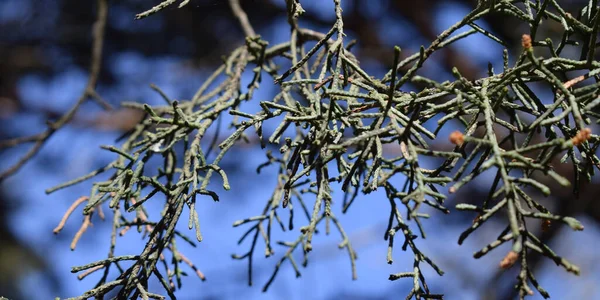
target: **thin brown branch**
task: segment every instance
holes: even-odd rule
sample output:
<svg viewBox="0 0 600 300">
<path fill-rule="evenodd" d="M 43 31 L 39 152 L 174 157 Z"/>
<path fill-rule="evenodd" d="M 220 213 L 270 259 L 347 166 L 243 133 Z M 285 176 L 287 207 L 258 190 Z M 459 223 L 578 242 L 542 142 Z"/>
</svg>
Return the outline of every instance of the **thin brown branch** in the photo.
<svg viewBox="0 0 600 300">
<path fill-rule="evenodd" d="M 207 280 L 206 279 L 205 275 L 184 255 L 180 252 L 179 251 L 175 251 L 177 254 L 181 259 L 183 261 L 191 268 L 195 271 L 198 277 L 203 281 Z"/>
<path fill-rule="evenodd" d="M 72 203 L 72 204 L 63 216 L 63 217 L 57 226 L 53 231 L 56 235 L 57 234 L 63 229 L 66 222 L 74 210 L 82 203 L 88 200 L 88 196 L 82 196 Z"/>
<path fill-rule="evenodd" d="M 92 223 L 91 222 L 91 213 L 90 215 L 86 215 L 82 224 L 80 228 L 76 234 L 75 235 L 72 241 L 70 246 L 71 250 L 74 250 L 79 240 L 83 234 Z"/>
<path fill-rule="evenodd" d="M 106 266 L 102 265 L 101 265 L 90 268 L 83 273 L 80 274 L 76 277 L 80 280 L 82 280 L 89 275 L 99 270 L 104 268 Z"/>
<path fill-rule="evenodd" d="M 16 139 L 2 143 L 3 147 L 20 144 L 27 142 L 35 142 L 28 152 L 20 158 L 17 162 L 7 169 L 0 173 L 0 182 L 15 173 L 33 157 L 37 154 L 47 140 L 58 130 L 70 121 L 76 113 L 83 102 L 91 97 L 96 99 L 100 99 L 96 94 L 95 89 L 98 79 L 101 67 L 102 53 L 108 10 L 108 0 L 97 0 L 98 10 L 97 19 L 93 26 L 93 36 L 92 53 L 90 69 L 90 73 L 86 87 L 82 94 L 71 109 L 64 114 L 55 122 L 49 124 L 45 132 L 33 136 Z M 100 103 L 107 103 L 100 101 Z"/>
<path fill-rule="evenodd" d="M 34 142 L 42 138 L 44 134 L 40 133 L 35 135 L 23 137 L 19 137 L 3 141 L 0 142 L 0 149 L 5 148 L 9 148 L 17 146 L 17 145 L 32 142 Z"/>
</svg>

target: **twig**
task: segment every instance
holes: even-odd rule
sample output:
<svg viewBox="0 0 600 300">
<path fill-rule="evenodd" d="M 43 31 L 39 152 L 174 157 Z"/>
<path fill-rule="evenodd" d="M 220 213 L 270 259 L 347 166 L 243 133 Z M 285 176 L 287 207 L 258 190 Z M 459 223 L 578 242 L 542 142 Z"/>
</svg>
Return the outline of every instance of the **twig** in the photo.
<svg viewBox="0 0 600 300">
<path fill-rule="evenodd" d="M 256 34 L 249 21 L 247 15 L 241 7 L 239 0 L 229 0 L 229 3 L 231 8 L 234 15 L 238 20 L 244 32 L 247 37 L 252 37 L 256 35 Z"/>
<path fill-rule="evenodd" d="M 69 217 L 76 208 L 82 203 L 88 200 L 89 197 L 85 196 L 82 196 L 72 203 L 72 204 L 65 213 L 62 218 L 58 225 L 53 231 L 57 235 L 64 227 Z"/>
<path fill-rule="evenodd" d="M 99 100 L 99 96 L 96 96 L 95 87 L 97 83 L 101 67 L 102 53 L 106 23 L 108 12 L 108 0 L 97 0 L 97 19 L 93 26 L 93 39 L 89 78 L 84 91 L 71 109 L 64 114 L 55 122 L 50 124 L 45 132 L 33 136 L 13 140 L 7 144 L 11 146 L 27 142 L 35 142 L 28 152 L 19 159 L 17 163 L 0 173 L 0 183 L 9 176 L 14 174 L 34 156 L 37 154 L 44 144 L 55 132 L 61 128 L 71 120 L 85 100 L 91 97 Z"/>
</svg>

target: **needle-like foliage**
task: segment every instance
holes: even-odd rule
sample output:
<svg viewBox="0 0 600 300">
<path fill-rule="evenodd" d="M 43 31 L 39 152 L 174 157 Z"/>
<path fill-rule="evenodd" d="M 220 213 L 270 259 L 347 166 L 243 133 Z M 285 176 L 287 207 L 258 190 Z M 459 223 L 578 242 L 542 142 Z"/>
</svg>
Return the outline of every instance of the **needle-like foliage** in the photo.
<svg viewBox="0 0 600 300">
<path fill-rule="evenodd" d="M 264 148 L 268 143 L 278 148 L 278 153 L 266 151 L 267 161 L 257 169 L 273 166 L 278 170 L 274 189 L 263 210 L 232 225 L 247 228 L 239 241 L 251 240 L 249 250 L 232 258 L 248 261 L 248 283 L 253 284 L 253 260 L 257 249 L 278 259 L 275 270 L 262 289 L 267 291 L 283 263 L 291 264 L 297 277 L 310 258 L 314 235 L 323 228 L 329 234 L 331 222 L 339 233 L 340 247 L 348 254 L 353 279 L 357 278 L 355 263 L 357 255 L 339 217 L 351 208 L 356 196 L 383 189 L 389 205 L 385 238 L 388 244 L 387 262 L 393 263 L 393 249 L 399 241 L 401 249 L 414 255 L 413 271 L 389 275 L 389 281 L 412 277 L 413 287 L 407 291 L 407 299 L 442 299 L 442 295 L 429 289 L 422 268 L 429 267 L 442 276 L 443 272 L 418 246 L 426 236 L 422 224 L 429 216 L 422 208 L 430 207 L 445 214 L 450 212 L 445 203 L 448 193 L 454 193 L 487 171 L 495 175 L 486 199 L 456 205 L 455 209 L 479 214 L 458 239 L 459 244 L 493 216 L 505 221 L 505 229 L 473 256 L 478 259 L 506 242 L 513 246 L 500 263 L 500 268 L 520 268 L 516 283 L 521 299 L 537 290 L 545 298 L 550 296 L 539 284 L 527 263 L 529 254 L 537 251 L 568 271 L 579 275 L 579 268 L 557 254 L 537 237 L 529 219 L 540 219 L 543 227 L 563 223 L 575 230 L 583 230 L 582 224 L 572 217 L 555 215 L 537 200 L 539 193 L 549 195 L 551 191 L 539 178 L 549 177 L 577 193 L 581 181 L 591 179 L 600 162 L 596 152 L 600 141 L 589 125 L 598 122 L 600 64 L 595 55 L 600 16 L 596 1 L 591 1 L 574 15 L 564 11 L 558 1 L 480 0 L 473 10 L 416 53 L 403 56 L 399 47 L 389 50 L 394 62 L 386 76 L 377 79 L 362 69 L 346 38 L 341 0 L 333 0 L 335 20 L 327 33 L 301 27 L 297 20 L 307 13 L 298 0 L 286 0 L 290 35 L 288 42 L 273 45 L 257 35 L 237 0 L 228 1 L 247 36 L 245 42 L 231 52 L 189 100 L 173 101 L 163 94 L 165 106 L 130 103 L 122 105 L 145 111 L 145 118 L 115 146 L 103 147 L 115 154 L 115 160 L 103 168 L 47 191 L 52 192 L 81 182 L 103 172 L 111 172 L 109 180 L 93 183 L 90 195 L 77 200 L 54 232 L 60 231 L 68 216 L 82 203 L 85 221 L 71 244 L 73 249 L 95 214 L 104 215 L 103 209 L 112 211 L 111 247 L 106 259 L 72 269 L 82 278 L 93 271 L 105 272 L 99 283 L 77 299 L 100 297 L 115 289 L 121 299 L 164 298 L 147 290 L 150 277 L 156 277 L 172 299 L 184 268 L 192 268 L 202 280 L 205 276 L 178 250 L 177 241 L 202 242 L 197 202 L 203 196 L 218 202 L 222 190 L 209 190 L 209 182 L 219 181 L 225 191 L 231 189 L 221 161 L 236 144 L 254 134 Z M 490 66 L 487 76 L 473 81 L 462 76 L 460 69 L 453 69 L 454 81 L 439 82 L 423 76 L 421 70 L 433 54 L 470 35 L 482 35 L 506 47 L 504 41 L 477 25 L 479 19 L 493 13 L 527 25 L 522 33 L 522 48 L 511 58 L 505 48 L 503 69 L 497 71 Z M 146 243 L 140 254 L 114 256 L 117 237 L 133 227 L 144 233 Z M 233 133 L 221 142 L 208 139 L 206 133 L 216 127 L 221 114 L 234 115 Z M 280 88 L 274 97 L 263 101 L 252 96 L 265 83 L 274 82 Z M 556 158 L 573 166 L 575 178 L 563 178 L 551 165 Z M 152 220 L 144 208 L 147 202 L 165 199 L 161 215 Z M 174 228 L 185 214 L 197 240 L 193 241 Z M 558 42 L 541 36 L 544 26 L 562 26 L 562 36 Z M 190 1 L 166 1 L 135 17 L 148 17 L 177 2 L 181 8 Z M 276 230 L 296 232 L 297 238 L 291 241 L 274 241 L 271 233 Z M 543 99 L 531 89 L 534 85 L 552 90 L 553 99 Z M 244 111 L 243 104 L 250 101 L 260 102 L 261 110 L 255 113 Z M 100 0 L 98 26 L 104 26 L 106 1 Z M 451 122 L 461 127 L 449 136 L 439 132 Z M 96 98 L 93 80 L 83 98 Z M 276 129 L 264 136 L 263 124 L 276 123 Z M 161 160 L 160 168 L 151 168 L 150 159 Z M 252 73 L 251 83 L 242 85 L 242 77 Z M 415 92 L 405 92 L 407 84 L 422 88 Z M 426 161 L 437 161 L 437 168 L 424 168 Z M 432 142 L 455 144 L 442 150 Z M 568 58 L 567 51 L 580 53 L 580 59 Z M 116 268 L 120 275 L 110 279 L 110 268 Z M 397 149 L 398 156 L 390 156 L 384 149 Z M 302 253 L 303 261 L 297 263 L 295 253 Z M 218 153 L 212 160 L 206 154 L 214 151 Z M 285 250 L 275 253 L 276 244 Z M 50 134 L 61 126 L 49 128 Z"/>
</svg>

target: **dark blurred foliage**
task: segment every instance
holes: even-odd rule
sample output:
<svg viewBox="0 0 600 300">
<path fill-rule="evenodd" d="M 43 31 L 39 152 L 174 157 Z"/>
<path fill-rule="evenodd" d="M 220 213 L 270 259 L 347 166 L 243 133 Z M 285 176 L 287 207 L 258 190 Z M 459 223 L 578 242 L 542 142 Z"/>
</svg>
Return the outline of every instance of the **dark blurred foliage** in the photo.
<svg viewBox="0 0 600 300">
<path fill-rule="evenodd" d="M 20 100 L 17 84 L 24 75 L 34 73 L 42 75 L 49 80 L 73 65 L 88 70 L 91 46 L 91 25 L 95 18 L 95 2 L 76 0 L 19 0 L 0 3 L 0 9 L 17 11 L 12 18 L 0 19 L 0 123 L 19 112 L 35 113 L 51 119 L 63 113 L 59 111 L 40 111 L 23 104 Z M 208 69 L 219 64 L 221 57 L 243 41 L 243 34 L 228 5 L 226 0 L 193 0 L 181 10 L 175 5 L 146 19 L 133 21 L 134 15 L 156 5 L 159 1 L 124 0 L 126 1 L 111 1 L 104 53 L 105 58 L 124 52 L 136 52 L 150 58 L 168 55 L 185 57 L 193 68 Z M 358 41 L 356 55 L 364 65 L 370 63 L 381 66 L 388 66 L 392 64 L 391 45 L 403 45 L 413 42 L 415 36 L 428 44 L 440 33 L 432 20 L 437 17 L 433 8 L 448 2 L 443 0 L 376 0 L 384 7 L 385 17 L 369 13 L 373 1 L 359 0 L 345 0 L 344 23 L 346 32 L 350 32 Z M 0 193 L 0 295 L 20 299 L 18 284 L 26 272 L 41 271 L 53 278 L 44 259 L 22 242 L 10 231 L 7 217 L 18 203 L 18 199 L 8 199 Z M 593 201 L 600 192 L 599 185 L 584 184 L 577 199 L 569 189 L 560 188 L 553 181 L 547 180 L 553 192 L 551 200 L 555 215 L 571 215 L 586 214 L 600 222 L 600 202 Z M 272 26 L 287 26 L 284 0 L 246 0 L 241 2 L 257 32 L 272 30 Z M 487 66 L 477 64 L 467 55 L 453 48 L 444 50 L 440 62 L 447 71 L 456 65 L 465 77 L 473 79 L 484 73 Z M 518 45 L 521 33 L 512 25 L 516 20 L 493 14 L 485 20 L 493 33 L 510 45 Z M 136 119 L 130 111 L 118 111 L 85 125 L 102 127 L 108 124 L 110 128 L 124 131 L 133 126 Z M 496 279 L 505 286 L 490 283 L 489 288 L 482 286 L 482 298 L 492 294 L 511 299 L 515 295 L 499 292 L 512 290 L 510 285 L 515 274 L 498 272 Z M 310 11 L 301 18 L 303 27 L 320 28 L 331 25 L 334 18 L 332 14 L 320 14 Z M 117 82 L 115 71 L 108 59 L 104 59 L 100 79 L 100 84 L 109 87 Z M 474 185 L 469 185 L 456 195 L 462 202 L 488 196 Z M 572 179 L 572 167 L 556 162 L 556 169 L 562 175 Z M 542 235 L 546 243 L 556 237 L 557 227 L 552 227 Z M 466 227 L 472 220 L 449 216 L 446 222 L 459 223 Z M 0 140 L 16 135 L 0 125 Z M 453 3 L 475 8 L 476 0 L 457 0 Z M 584 1 L 564 1 L 564 8 L 579 7 Z M 7 277 L 5 270 L 14 269 L 14 263 L 20 264 L 19 272 Z M 390 28 L 390 20 L 397 23 L 401 28 Z M 397 36 L 386 32 L 411 31 Z M 122 99 L 109 99 L 115 107 Z M 353 295 L 353 299 L 367 299 L 361 296 Z M 134 122 L 115 122 L 128 119 Z M 402 55 L 409 55 L 413 52 L 405 51 Z M 542 262 L 537 258 L 530 261 Z M 6 154 L 0 152 L 0 159 Z M 379 299 L 376 295 L 369 299 Z M 380 295 L 385 298 L 392 295 Z"/>
</svg>

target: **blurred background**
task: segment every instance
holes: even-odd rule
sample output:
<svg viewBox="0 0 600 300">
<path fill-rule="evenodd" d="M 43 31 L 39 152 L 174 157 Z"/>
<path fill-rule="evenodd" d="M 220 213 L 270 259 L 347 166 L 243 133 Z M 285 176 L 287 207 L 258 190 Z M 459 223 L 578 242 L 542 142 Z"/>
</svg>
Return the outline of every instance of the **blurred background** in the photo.
<svg viewBox="0 0 600 300">
<path fill-rule="evenodd" d="M 404 298 L 413 282 L 409 280 L 387 281 L 388 274 L 412 270 L 412 255 L 396 247 L 393 266 L 386 263 L 387 243 L 383 239 L 390 204 L 380 192 L 362 196 L 345 215 L 338 214 L 358 253 L 358 280 L 352 281 L 348 253 L 337 249 L 338 235 L 318 235 L 307 266 L 298 279 L 287 261 L 267 293 L 260 292 L 285 248 L 275 248 L 275 256 L 265 259 L 259 246 L 255 260 L 255 286 L 247 286 L 247 262 L 231 260 L 231 253 L 244 254 L 250 245 L 235 243 L 246 230 L 232 227 L 234 221 L 259 214 L 276 185 L 275 168 L 267 168 L 257 176 L 256 167 L 266 159 L 257 144 L 240 147 L 228 155 L 225 163 L 232 187 L 232 191 L 220 193 L 221 202 L 203 201 L 198 207 L 204 240 L 196 249 L 180 245 L 181 250 L 208 278 L 203 283 L 189 270 L 177 295 L 179 299 L 381 299 Z M 47 188 L 85 174 L 110 162 L 115 155 L 99 149 L 100 145 L 113 144 L 116 138 L 134 126 L 140 117 L 138 112 L 122 109 L 105 111 L 94 102 L 84 104 L 71 122 L 50 138 L 39 153 L 20 170 L 0 184 L 0 295 L 13 299 L 48 299 L 78 296 L 95 285 L 98 278 L 93 275 L 79 282 L 70 268 L 105 258 L 109 245 L 110 223 L 96 220 L 83 236 L 74 252 L 69 250 L 69 244 L 82 223 L 81 209 L 76 211 L 60 234 L 51 233 L 73 201 L 83 195 L 89 195 L 91 180 L 48 196 L 43 192 Z M 192 0 L 182 9 L 172 7 L 142 20 L 134 21 L 134 15 L 150 8 L 161 1 L 122 0 L 110 2 L 101 73 L 97 92 L 117 109 L 122 100 L 162 105 L 160 96 L 148 86 L 154 83 L 173 99 L 189 99 L 226 54 L 244 42 L 244 36 L 226 0 Z M 85 87 L 89 70 L 92 24 L 96 17 L 96 1 L 64 0 L 1 0 L 0 5 L 0 140 L 40 133 L 46 129 L 46 120 L 55 120 L 73 105 Z M 416 52 L 474 8 L 477 1 L 343 0 L 345 32 L 359 42 L 353 49 L 363 68 L 373 75 L 381 77 L 392 65 L 394 45 L 400 45 L 404 57 Z M 431 210 L 432 218 L 424 223 L 427 240 L 418 239 L 416 244 L 447 273 L 441 277 L 424 267 L 432 292 L 445 294 L 447 299 L 512 299 L 517 267 L 502 272 L 497 265 L 510 247 L 506 244 L 479 260 L 472 259 L 472 253 L 494 240 L 505 224 L 502 218 L 488 223 L 458 247 L 458 234 L 471 225 L 475 215 L 453 211 L 449 216 Z M 576 233 L 558 224 L 540 235 L 556 252 L 581 267 L 581 277 L 573 276 L 546 259 L 532 256 L 530 262 L 541 285 L 556 299 L 600 299 L 600 241 L 599 184 L 584 184 L 578 198 L 550 181 L 553 196 L 542 200 L 553 213 L 574 216 L 584 223 L 585 231 Z M 489 62 L 499 71 L 502 67 L 502 47 L 480 35 L 473 35 L 436 54 L 427 62 L 423 75 L 442 81 L 453 77 L 446 71 L 455 66 L 469 79 L 485 76 Z M 241 0 L 242 5 L 256 31 L 272 45 L 288 40 L 290 33 L 284 0 Z M 526 24 L 498 14 L 494 14 L 476 23 L 506 41 L 512 56 L 520 50 L 520 36 L 530 30 Z M 333 1 L 303 0 L 302 5 L 307 12 L 300 19 L 300 26 L 326 32 L 334 22 Z M 482 177 L 451 197 L 446 206 L 453 209 L 455 202 L 474 202 L 488 195 L 491 175 Z M 132 233 L 118 239 L 116 255 L 137 254 L 143 245 L 140 235 Z M 22 145 L 0 151 L 0 171 L 12 166 L 32 145 Z M 564 9 L 575 15 L 587 1 L 562 1 Z M 275 90 L 266 86 L 254 94 L 257 101 L 272 97 Z M 572 167 L 556 165 L 558 172 L 571 179 Z M 559 35 L 562 26 L 550 27 L 543 33 L 550 37 Z M 249 103 L 245 110 L 255 114 L 259 106 Z M 341 204 L 342 193 L 338 192 L 334 203 Z M 293 239 L 295 233 L 275 237 Z M 162 288 L 155 286 L 151 291 L 160 292 Z M 444 137 L 435 143 L 448 143 Z M 538 293 L 531 299 L 542 299 Z"/>
</svg>

